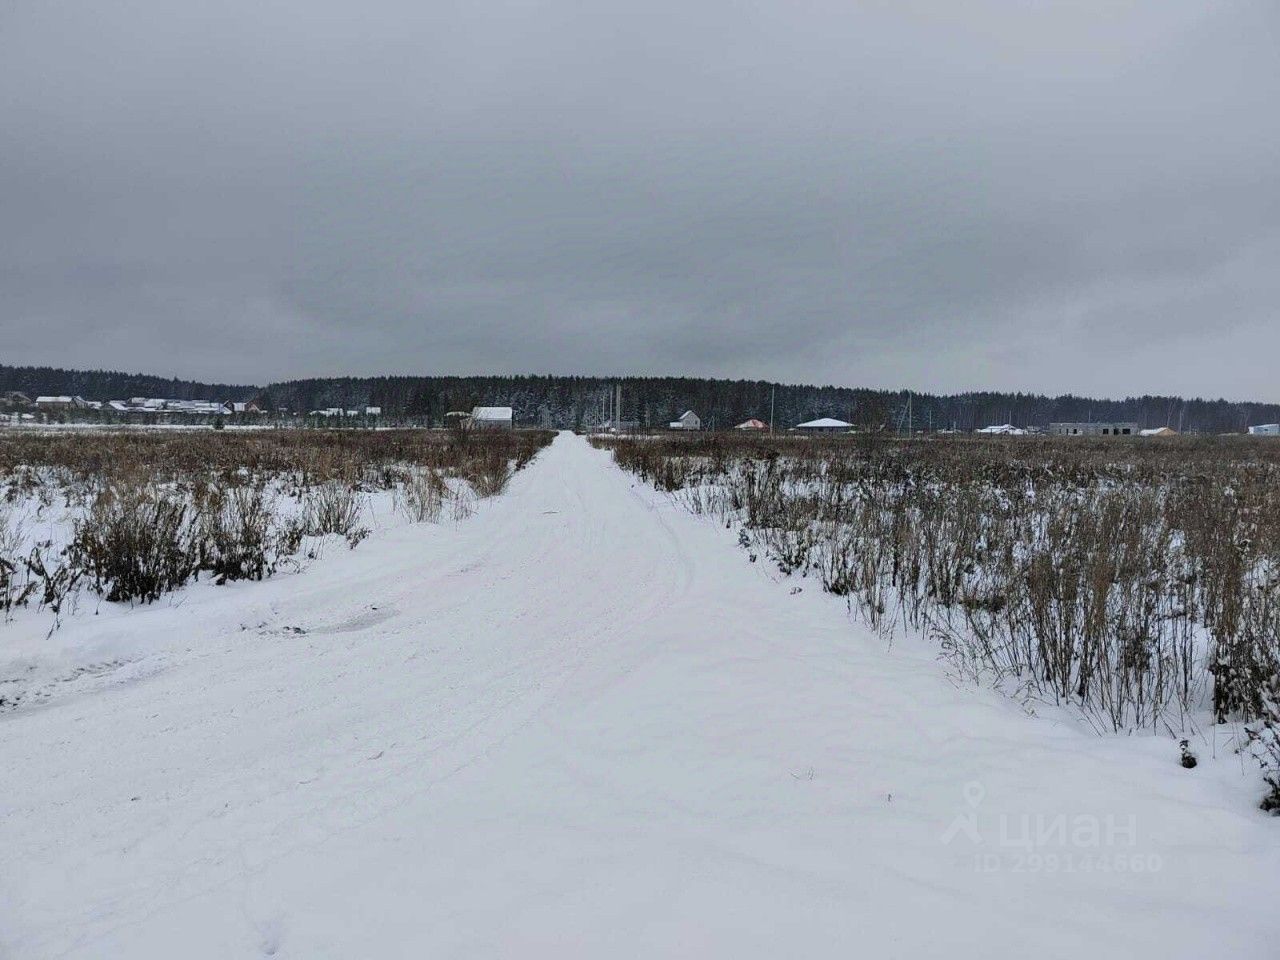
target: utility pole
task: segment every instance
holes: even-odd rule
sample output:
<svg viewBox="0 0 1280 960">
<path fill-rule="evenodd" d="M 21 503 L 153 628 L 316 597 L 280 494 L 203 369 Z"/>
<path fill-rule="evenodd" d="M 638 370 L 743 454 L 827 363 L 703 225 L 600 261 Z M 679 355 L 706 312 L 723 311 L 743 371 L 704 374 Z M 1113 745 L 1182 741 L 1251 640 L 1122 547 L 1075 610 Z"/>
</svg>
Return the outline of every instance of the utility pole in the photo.
<svg viewBox="0 0 1280 960">
<path fill-rule="evenodd" d="M 771 388 L 770 417 L 769 427 L 771 436 L 774 432 L 774 419 L 775 411 L 776 389 L 776 383 Z"/>
</svg>

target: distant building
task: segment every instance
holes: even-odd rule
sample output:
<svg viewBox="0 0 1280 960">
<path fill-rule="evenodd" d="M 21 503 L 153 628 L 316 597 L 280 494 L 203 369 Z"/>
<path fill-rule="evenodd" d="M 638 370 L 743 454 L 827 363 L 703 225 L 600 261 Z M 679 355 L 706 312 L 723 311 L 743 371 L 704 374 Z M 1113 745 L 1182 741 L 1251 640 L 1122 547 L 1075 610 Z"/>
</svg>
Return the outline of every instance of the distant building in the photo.
<svg viewBox="0 0 1280 960">
<path fill-rule="evenodd" d="M 1247 429 L 1250 435 L 1269 436 L 1280 436 L 1280 423 L 1274 423 L 1251 426 Z"/>
<path fill-rule="evenodd" d="M 365 415 L 372 417 L 380 416 L 382 412 L 381 406 L 365 406 Z"/>
<path fill-rule="evenodd" d="M 117 414 L 136 415 L 163 415 L 167 417 L 196 416 L 211 417 L 226 416 L 242 406 L 256 412 L 256 406 L 222 401 L 133 397 L 128 400 L 109 400 L 93 408 Z"/>
<path fill-rule="evenodd" d="M 228 415 L 231 411 L 230 405 L 215 401 L 193 400 L 147 400 L 145 409 L 175 414 L 213 416 Z"/>
<path fill-rule="evenodd" d="M 824 417 L 797 424 L 795 429 L 813 433 L 830 432 L 841 432 L 850 430 L 853 426 L 849 422 L 829 417 Z"/>
<path fill-rule="evenodd" d="M 497 407 L 485 407 L 473 407 L 470 416 L 470 425 L 476 429 L 512 429 L 514 424 L 513 408 L 509 406 Z"/>
<path fill-rule="evenodd" d="M 669 423 L 669 428 L 674 430 L 697 431 L 701 429 L 701 421 L 697 414 L 692 410 L 688 410 L 676 420 Z"/>
<path fill-rule="evenodd" d="M 1175 436 L 1178 435 L 1177 431 L 1167 426 L 1161 426 L 1163 427 L 1142 429 L 1140 435 L 1146 437 Z"/>
<path fill-rule="evenodd" d="M 87 408 L 87 402 L 80 396 L 54 395 L 38 396 L 35 402 L 37 408 L 44 410 L 62 410 Z"/>
<path fill-rule="evenodd" d="M 995 435 L 1025 435 L 1028 431 L 1010 424 L 1002 424 L 1000 425 L 993 425 L 977 429 L 973 432 L 980 434 Z"/>
<path fill-rule="evenodd" d="M 1057 436 L 1119 436 L 1136 435 L 1140 432 L 1138 422 L 1057 422 L 1050 424 L 1050 434 Z"/>
<path fill-rule="evenodd" d="M 768 425 L 759 419 L 753 418 L 745 421 L 739 424 L 735 427 L 736 430 L 753 431 L 764 431 L 768 429 Z"/>
</svg>

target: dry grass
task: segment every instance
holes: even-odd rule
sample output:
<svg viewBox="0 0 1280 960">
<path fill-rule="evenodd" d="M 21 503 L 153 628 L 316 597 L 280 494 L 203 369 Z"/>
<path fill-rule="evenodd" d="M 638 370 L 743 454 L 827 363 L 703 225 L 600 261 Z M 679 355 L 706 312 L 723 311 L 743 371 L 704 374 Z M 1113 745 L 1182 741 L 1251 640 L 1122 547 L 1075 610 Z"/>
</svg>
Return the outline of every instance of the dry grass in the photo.
<svg viewBox="0 0 1280 960">
<path fill-rule="evenodd" d="M 88 433 L 0 432 L 0 483 L 19 491 L 37 471 L 57 476 L 60 484 L 71 489 L 79 481 L 95 485 L 104 479 L 140 479 L 151 484 L 218 480 L 224 486 L 239 486 L 259 478 L 290 475 L 304 488 L 331 480 L 376 487 L 389 487 L 397 481 L 396 471 L 408 465 L 469 474 L 485 456 L 498 455 L 519 469 L 552 437 L 545 431 L 485 431 L 460 436 L 441 430 L 337 431 L 280 430 L 274 431 L 135 431 Z"/>
<path fill-rule="evenodd" d="M 1016 438 L 894 441 L 873 437 L 784 438 L 717 436 L 595 442 L 611 448 L 619 464 L 682 498 L 694 509 L 744 527 L 743 545 L 772 559 L 784 573 L 812 574 L 880 629 L 902 623 L 935 637 L 950 660 L 966 673 L 997 677 L 1036 697 L 1077 704 L 1106 727 L 1184 729 L 1207 704 L 1217 720 L 1255 721 L 1264 715 L 1267 685 L 1280 667 L 1280 444 L 1228 438 L 1133 441 Z"/>
<path fill-rule="evenodd" d="M 57 613 L 82 584 L 110 601 L 147 603 L 205 573 L 217 583 L 268 577 L 301 550 L 305 538 L 337 535 L 353 548 L 370 533 L 362 521 L 368 492 L 391 491 L 402 513 L 415 523 L 438 520 L 446 501 L 452 501 L 455 518 L 470 514 L 471 490 L 484 497 L 502 492 L 513 471 L 523 467 L 552 438 L 548 432 L 489 432 L 461 437 L 444 431 L 406 431 L 108 432 L 66 434 L 0 433 L 0 613 L 8 618 L 16 608 L 34 603 Z M 34 500 L 38 516 L 60 503 L 74 517 L 70 541 L 59 550 L 50 542 L 27 543 L 4 505 Z"/>
</svg>

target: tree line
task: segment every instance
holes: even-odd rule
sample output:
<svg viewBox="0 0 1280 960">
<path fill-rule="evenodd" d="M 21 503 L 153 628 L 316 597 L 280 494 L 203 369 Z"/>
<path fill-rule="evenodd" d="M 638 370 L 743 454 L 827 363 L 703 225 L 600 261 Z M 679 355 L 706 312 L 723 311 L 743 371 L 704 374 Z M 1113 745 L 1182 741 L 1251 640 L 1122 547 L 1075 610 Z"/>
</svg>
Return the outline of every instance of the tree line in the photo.
<svg viewBox="0 0 1280 960">
<path fill-rule="evenodd" d="M 143 396 L 219 400 L 255 400 L 267 410 L 297 414 L 319 409 L 381 406 L 383 415 L 439 424 L 448 412 L 483 405 L 511 405 L 519 425 L 574 429 L 594 427 L 611 419 L 616 386 L 622 388 L 621 420 L 642 427 L 664 426 L 687 409 L 695 410 L 707 428 L 724 428 L 754 417 L 783 429 L 812 418 L 830 416 L 864 426 L 965 431 L 993 424 L 1042 427 L 1053 421 L 1136 421 L 1142 427 L 1170 426 L 1183 432 L 1236 433 L 1255 423 L 1280 422 L 1280 404 L 1163 396 L 1143 396 L 1112 399 L 990 391 L 944 394 L 687 377 L 491 376 L 408 376 L 315 378 L 274 383 L 266 386 L 219 384 L 109 371 L 86 371 L 0 365 L 0 390 L 39 394 L 70 394 L 98 400 Z"/>
<path fill-rule="evenodd" d="M 255 386 L 209 383 L 141 374 L 102 370 L 74 370 L 50 367 L 0 365 L 0 393 L 18 391 L 34 399 L 39 395 L 57 395 L 80 396 L 87 400 L 128 399 L 132 397 L 158 397 L 187 400 L 245 401 L 255 396 L 261 389 Z"/>
</svg>

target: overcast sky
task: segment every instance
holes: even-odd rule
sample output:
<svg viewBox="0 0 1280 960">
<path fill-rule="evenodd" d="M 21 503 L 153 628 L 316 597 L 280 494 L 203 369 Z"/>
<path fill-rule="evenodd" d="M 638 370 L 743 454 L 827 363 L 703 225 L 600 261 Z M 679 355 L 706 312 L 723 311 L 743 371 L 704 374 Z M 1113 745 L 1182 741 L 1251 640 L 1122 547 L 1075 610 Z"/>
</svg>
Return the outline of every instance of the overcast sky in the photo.
<svg viewBox="0 0 1280 960">
<path fill-rule="evenodd" d="M 524 0 L 216 0 L 8 0 L 0 6 L 0 362 L 119 368 L 243 383 L 328 374 L 515 372 L 698 374 L 946 391 L 987 388 L 1114 395 L 1159 391 L 1280 401 L 1280 10 L 1275 0 L 918 1 Z"/>
</svg>

